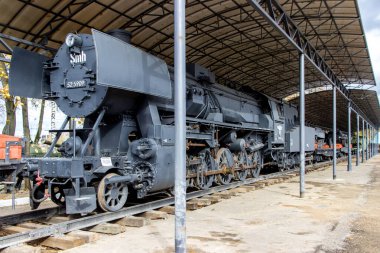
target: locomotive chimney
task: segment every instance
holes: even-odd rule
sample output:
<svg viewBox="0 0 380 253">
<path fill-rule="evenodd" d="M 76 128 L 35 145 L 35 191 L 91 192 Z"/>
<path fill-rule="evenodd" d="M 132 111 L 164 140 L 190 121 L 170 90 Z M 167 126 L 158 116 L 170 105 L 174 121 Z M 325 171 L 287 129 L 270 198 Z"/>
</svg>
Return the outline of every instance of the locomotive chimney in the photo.
<svg viewBox="0 0 380 253">
<path fill-rule="evenodd" d="M 121 40 L 129 44 L 131 43 L 131 33 L 128 31 L 120 29 L 114 29 L 109 31 L 106 33 Z"/>
</svg>

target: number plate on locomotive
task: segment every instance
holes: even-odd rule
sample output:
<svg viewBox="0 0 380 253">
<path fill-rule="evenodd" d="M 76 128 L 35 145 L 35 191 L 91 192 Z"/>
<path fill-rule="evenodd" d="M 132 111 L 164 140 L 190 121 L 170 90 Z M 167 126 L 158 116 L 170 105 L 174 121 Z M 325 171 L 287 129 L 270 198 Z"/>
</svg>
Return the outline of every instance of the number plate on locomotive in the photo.
<svg viewBox="0 0 380 253">
<path fill-rule="evenodd" d="M 65 88 L 71 89 L 76 88 L 81 88 L 86 87 L 86 83 L 85 80 L 80 80 L 76 81 L 69 81 L 65 83 Z"/>
</svg>

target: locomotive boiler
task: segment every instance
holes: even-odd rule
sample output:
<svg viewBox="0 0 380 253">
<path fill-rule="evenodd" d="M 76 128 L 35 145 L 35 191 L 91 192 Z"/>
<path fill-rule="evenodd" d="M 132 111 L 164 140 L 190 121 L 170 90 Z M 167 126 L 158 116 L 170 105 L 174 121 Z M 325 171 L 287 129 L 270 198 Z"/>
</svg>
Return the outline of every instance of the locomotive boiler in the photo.
<svg viewBox="0 0 380 253">
<path fill-rule="evenodd" d="M 68 34 L 64 43 L 51 60 L 44 56 L 16 47 L 12 57 L 10 77 L 10 91 L 13 95 L 53 100 L 67 116 L 60 129 L 52 129 L 56 136 L 49 150 L 43 158 L 28 160 L 29 177 L 33 183 L 31 194 L 31 204 L 34 209 L 49 196 L 54 203 L 66 207 L 66 213 L 90 213 L 98 207 L 105 211 L 116 211 L 123 207 L 130 196 L 142 198 L 151 193 L 169 190 L 174 186 L 174 173 L 176 168 L 174 162 L 175 127 L 174 122 L 173 71 L 164 61 L 137 48 L 130 43 L 130 34 L 120 29 L 107 34 L 92 29 L 92 34 Z M 265 162 L 275 164 L 281 169 L 291 168 L 299 164 L 299 125 L 297 108 L 254 91 L 243 93 L 217 84 L 213 73 L 197 64 L 189 64 L 187 70 L 186 118 L 187 158 L 187 186 L 206 190 L 214 184 L 228 184 L 233 180 L 245 180 L 247 176 L 257 177 Z M 306 153 L 311 154 L 314 149 L 314 128 L 306 127 Z M 71 134 L 58 149 L 62 157 L 50 157 L 58 138 L 65 132 Z M 77 128 L 74 120 L 71 128 L 67 128 L 68 121 L 76 118 L 84 118 L 83 128 Z"/>
</svg>

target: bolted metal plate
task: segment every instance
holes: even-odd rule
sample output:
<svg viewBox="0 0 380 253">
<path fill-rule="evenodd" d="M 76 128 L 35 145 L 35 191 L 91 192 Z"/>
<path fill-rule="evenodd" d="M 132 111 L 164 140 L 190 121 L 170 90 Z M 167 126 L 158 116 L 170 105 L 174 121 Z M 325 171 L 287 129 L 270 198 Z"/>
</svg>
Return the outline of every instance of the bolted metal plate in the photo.
<svg viewBox="0 0 380 253">
<path fill-rule="evenodd" d="M 76 196 L 75 191 L 74 189 L 66 189 L 64 190 L 65 194 L 66 208 L 66 213 L 69 214 L 73 214 L 80 213 L 85 214 L 89 213 L 93 211 L 97 208 L 96 195 L 95 188 L 93 187 L 82 187 L 81 189 L 80 187 L 80 192 L 79 196 Z"/>
<path fill-rule="evenodd" d="M 44 83 L 43 63 L 49 59 L 44 56 L 37 53 L 26 50 L 21 48 L 15 47 L 13 51 L 12 56 L 10 71 L 9 86 L 9 90 L 11 95 L 25 97 L 41 99 L 43 97 L 42 90 Z"/>
</svg>

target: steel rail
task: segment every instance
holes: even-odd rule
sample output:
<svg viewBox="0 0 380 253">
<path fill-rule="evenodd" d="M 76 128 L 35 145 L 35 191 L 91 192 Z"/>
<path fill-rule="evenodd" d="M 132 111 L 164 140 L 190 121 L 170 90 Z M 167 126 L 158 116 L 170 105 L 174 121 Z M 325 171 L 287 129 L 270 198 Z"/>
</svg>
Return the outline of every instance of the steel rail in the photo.
<svg viewBox="0 0 380 253">
<path fill-rule="evenodd" d="M 61 235 L 72 231 L 94 226 L 101 223 L 113 221 L 128 216 L 139 214 L 151 210 L 174 204 L 174 197 L 170 197 L 161 200 L 157 200 L 146 203 L 124 208 L 116 212 L 102 213 L 56 224 L 50 225 L 46 227 L 32 230 L 26 232 L 8 235 L 0 238 L 0 249 L 19 244 L 35 240 L 53 235 Z M 261 176 L 257 178 L 250 178 L 244 181 L 240 181 L 234 182 L 228 185 L 222 185 L 213 187 L 209 189 L 192 192 L 186 194 L 186 199 L 188 200 L 223 191 L 269 179 L 284 176 L 299 171 L 299 169 L 293 169 L 282 172 L 279 172 Z M 320 163 L 306 166 L 309 170 L 331 165 L 331 161 L 330 161 Z M 342 161 L 347 158 L 342 158 L 337 161 Z"/>
<path fill-rule="evenodd" d="M 52 217 L 52 216 L 65 213 L 65 208 L 60 207 L 56 207 L 46 208 L 28 211 L 20 213 L 12 214 L 10 215 L 0 216 L 0 228 L 6 225 L 11 225 L 18 224 L 24 222 L 45 218 Z"/>
</svg>

